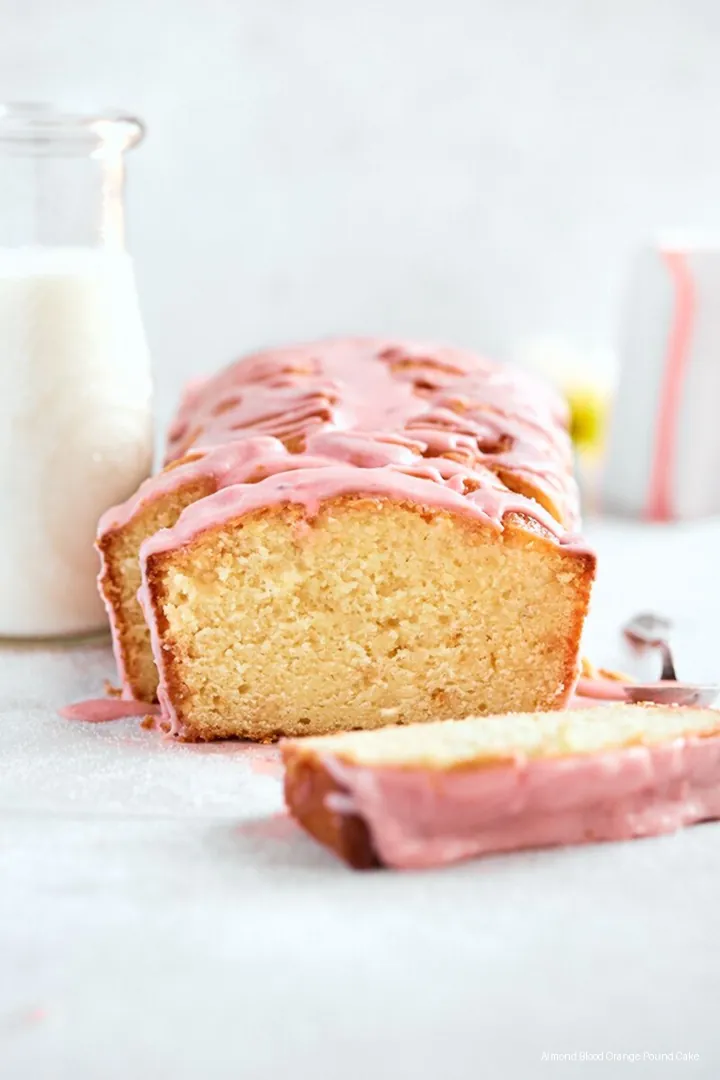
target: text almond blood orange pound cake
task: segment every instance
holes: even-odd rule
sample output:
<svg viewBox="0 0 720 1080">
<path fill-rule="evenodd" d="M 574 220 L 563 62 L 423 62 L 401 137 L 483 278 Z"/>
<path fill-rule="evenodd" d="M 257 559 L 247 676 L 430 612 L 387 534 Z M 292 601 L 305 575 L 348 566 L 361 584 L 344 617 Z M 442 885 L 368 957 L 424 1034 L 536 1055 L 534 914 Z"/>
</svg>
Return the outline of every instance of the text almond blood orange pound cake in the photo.
<svg viewBox="0 0 720 1080">
<path fill-rule="evenodd" d="M 563 404 L 548 388 L 522 373 L 494 365 L 459 350 L 355 339 L 277 350 L 251 356 L 191 390 L 171 431 L 168 466 L 128 503 L 104 515 L 98 541 L 103 558 L 101 585 L 111 616 L 125 695 L 153 699 L 160 668 L 160 702 L 174 733 L 190 740 L 237 736 L 264 739 L 511 709 L 556 708 L 564 704 L 576 676 L 579 639 L 594 571 L 594 557 L 576 535 L 578 502 Z M 143 612 L 135 597 L 142 577 Z"/>
<path fill-rule="evenodd" d="M 437 866 L 485 854 L 516 849 L 653 836 L 720 816 L 720 714 L 716 710 L 619 704 L 575 712 L 489 717 L 288 742 L 283 745 L 286 802 L 293 816 L 313 836 L 357 869 L 383 865 L 404 869 Z"/>
</svg>

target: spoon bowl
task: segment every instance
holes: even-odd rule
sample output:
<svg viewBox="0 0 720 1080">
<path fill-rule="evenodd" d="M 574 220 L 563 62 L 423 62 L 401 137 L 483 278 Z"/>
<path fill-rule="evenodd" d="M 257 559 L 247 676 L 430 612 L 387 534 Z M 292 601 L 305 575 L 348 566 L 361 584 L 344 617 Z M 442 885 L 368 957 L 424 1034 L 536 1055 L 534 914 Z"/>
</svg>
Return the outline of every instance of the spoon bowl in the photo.
<svg viewBox="0 0 720 1080">
<path fill-rule="evenodd" d="M 720 704 L 720 685 L 709 684 L 703 685 L 688 683 L 667 681 L 654 684 L 626 684 L 623 689 L 627 701 L 634 703 L 650 703 L 662 705 L 675 705 L 688 707 L 711 708 Z"/>
<path fill-rule="evenodd" d="M 671 622 L 667 618 L 649 613 L 641 613 L 630 620 L 623 628 L 623 637 L 635 649 L 651 648 L 659 652 L 663 664 L 659 683 L 627 684 L 623 686 L 626 700 L 635 703 L 650 703 L 691 707 L 712 707 L 720 704 L 720 684 L 699 684 L 679 681 L 676 677 L 674 660 L 670 643 Z"/>
</svg>

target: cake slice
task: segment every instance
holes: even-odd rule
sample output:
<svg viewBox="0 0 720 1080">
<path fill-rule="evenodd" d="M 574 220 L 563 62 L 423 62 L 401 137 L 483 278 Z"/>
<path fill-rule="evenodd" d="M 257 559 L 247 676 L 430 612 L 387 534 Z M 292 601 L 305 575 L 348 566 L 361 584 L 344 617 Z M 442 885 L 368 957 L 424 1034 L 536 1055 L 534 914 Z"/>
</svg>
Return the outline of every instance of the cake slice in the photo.
<svg viewBox="0 0 720 1080">
<path fill-rule="evenodd" d="M 527 848 L 646 837 L 670 832 L 687 825 L 720 817 L 720 712 L 713 710 L 619 704 L 565 713 L 528 714 L 485 717 L 286 742 L 281 746 L 285 765 L 285 798 L 291 814 L 314 837 L 354 867 L 420 868 L 442 865 L 485 854 Z"/>
</svg>

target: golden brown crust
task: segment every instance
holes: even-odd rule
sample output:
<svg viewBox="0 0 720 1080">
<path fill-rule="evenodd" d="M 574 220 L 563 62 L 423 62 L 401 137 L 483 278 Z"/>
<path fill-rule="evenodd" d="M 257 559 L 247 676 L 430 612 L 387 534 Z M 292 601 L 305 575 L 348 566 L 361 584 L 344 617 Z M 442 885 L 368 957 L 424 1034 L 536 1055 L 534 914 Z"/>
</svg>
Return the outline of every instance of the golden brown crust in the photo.
<svg viewBox="0 0 720 1080">
<path fill-rule="evenodd" d="M 145 697 L 146 689 L 135 670 L 134 659 L 130 645 L 130 624 L 125 596 L 126 590 L 123 586 L 123 561 L 121 551 L 123 544 L 122 530 L 117 529 L 98 537 L 97 546 L 102 556 L 102 570 L 98 580 L 98 587 L 111 611 L 115 630 L 115 640 L 121 653 L 126 680 L 134 697 L 140 700 L 154 700 L 154 696 L 150 698 Z"/>
<path fill-rule="evenodd" d="M 116 639 L 127 684 L 135 700 L 151 702 L 156 700 L 156 673 L 153 666 L 147 629 L 136 595 L 140 582 L 139 549 L 142 541 L 160 529 L 174 524 L 187 505 L 213 493 L 217 487 L 215 479 L 210 476 L 180 485 L 170 493 L 156 498 L 150 497 L 141 504 L 127 523 L 109 530 L 98 538 L 97 546 L 102 554 L 102 569 L 98 582 L 100 590 L 112 612 Z"/>
<path fill-rule="evenodd" d="M 343 789 L 330 775 L 316 756 L 300 753 L 296 745 L 289 743 L 280 747 L 285 767 L 284 794 L 287 807 L 294 818 L 309 834 L 344 860 L 347 864 L 356 869 L 371 869 L 382 866 L 373 848 L 370 833 L 364 820 L 356 815 L 334 811 L 328 807 L 329 796 L 344 794 Z"/>
<path fill-rule="evenodd" d="M 166 638 L 168 627 L 164 609 L 165 592 L 162 573 L 165 553 L 150 555 L 145 564 L 145 581 L 148 601 L 154 613 L 155 631 L 158 640 L 162 643 Z M 160 676 L 173 702 L 177 703 L 180 699 L 180 687 L 178 683 L 170 655 L 167 650 L 163 650 L 158 666 L 162 665 Z M 157 664 L 158 657 L 154 656 Z"/>
</svg>

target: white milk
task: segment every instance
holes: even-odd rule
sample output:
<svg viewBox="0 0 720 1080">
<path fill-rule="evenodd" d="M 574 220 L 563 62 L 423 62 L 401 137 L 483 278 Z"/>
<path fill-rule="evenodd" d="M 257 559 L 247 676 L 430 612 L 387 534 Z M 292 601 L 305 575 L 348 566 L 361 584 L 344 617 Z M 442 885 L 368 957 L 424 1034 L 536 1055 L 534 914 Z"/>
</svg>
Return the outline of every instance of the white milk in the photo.
<svg viewBox="0 0 720 1080">
<path fill-rule="evenodd" d="M 0 249 L 0 636 L 62 635 L 85 632 L 103 626 L 106 618 L 95 587 L 98 562 L 93 546 L 98 518 L 105 509 L 129 496 L 150 471 L 152 461 L 151 386 L 149 357 L 136 293 L 132 262 L 128 254 L 89 249 Z"/>
</svg>

